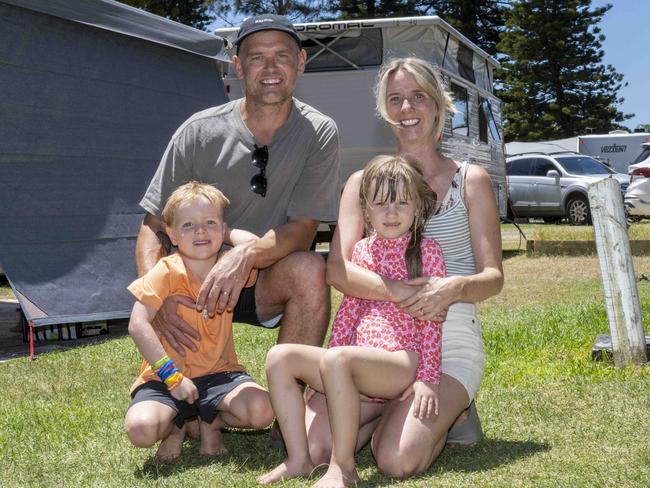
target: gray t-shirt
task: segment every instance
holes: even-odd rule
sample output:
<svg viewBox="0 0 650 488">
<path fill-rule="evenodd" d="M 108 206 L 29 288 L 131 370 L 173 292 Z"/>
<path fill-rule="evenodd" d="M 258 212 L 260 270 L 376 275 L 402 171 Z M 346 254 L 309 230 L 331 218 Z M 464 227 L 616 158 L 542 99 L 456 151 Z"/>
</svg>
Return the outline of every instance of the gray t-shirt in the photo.
<svg viewBox="0 0 650 488">
<path fill-rule="evenodd" d="M 277 130 L 268 146 L 269 155 L 266 170 L 267 192 L 264 198 L 250 190 L 250 179 L 260 171 L 252 163 L 252 154 L 256 141 L 240 116 L 241 99 L 196 113 L 180 126 L 170 141 L 157 170 L 140 204 L 142 208 L 153 215 L 160 216 L 166 200 L 174 189 L 191 180 L 213 184 L 229 198 L 231 204 L 225 213 L 225 220 L 230 227 L 247 230 L 261 236 L 269 230 L 285 223 L 291 218 L 303 217 L 323 221 L 333 221 L 337 219 L 340 191 L 338 131 L 334 121 L 311 107 L 295 99 L 287 122 Z"/>
</svg>

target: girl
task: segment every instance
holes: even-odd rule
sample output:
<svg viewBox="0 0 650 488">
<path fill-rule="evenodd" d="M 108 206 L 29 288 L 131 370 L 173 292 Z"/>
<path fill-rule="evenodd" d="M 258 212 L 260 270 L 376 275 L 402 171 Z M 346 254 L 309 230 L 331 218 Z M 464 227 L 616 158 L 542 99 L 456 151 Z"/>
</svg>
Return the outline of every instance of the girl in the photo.
<svg viewBox="0 0 650 488">
<path fill-rule="evenodd" d="M 284 344 L 273 347 L 267 357 L 266 368 L 272 402 L 285 442 L 288 456 L 283 463 L 257 480 L 265 484 L 311 473 L 318 460 L 310 456 L 305 418 L 305 405 L 299 380 L 326 396 L 332 436 L 332 449 L 329 468 L 315 487 L 343 487 L 359 480 L 354 462 L 360 425 L 368 425 L 366 420 L 377 416 L 385 399 L 414 397 L 414 415 L 421 419 L 437 415 L 440 372 L 440 322 L 415 320 L 391 302 L 361 299 L 345 296 L 336 317 L 328 349 L 304 345 Z M 371 161 L 364 171 L 359 196 L 366 220 L 369 236 L 355 244 L 353 261 L 362 267 L 393 279 L 404 280 L 424 275 L 441 277 L 445 275 L 442 253 L 435 240 L 422 237 L 423 224 L 435 204 L 435 194 L 423 179 L 421 173 L 401 157 L 379 156 Z"/>
</svg>

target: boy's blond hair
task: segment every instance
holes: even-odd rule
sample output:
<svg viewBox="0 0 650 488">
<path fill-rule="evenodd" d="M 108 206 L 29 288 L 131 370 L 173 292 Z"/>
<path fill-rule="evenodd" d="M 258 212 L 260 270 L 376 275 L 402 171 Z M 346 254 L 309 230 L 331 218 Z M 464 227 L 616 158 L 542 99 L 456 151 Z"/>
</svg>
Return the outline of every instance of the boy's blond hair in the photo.
<svg viewBox="0 0 650 488">
<path fill-rule="evenodd" d="M 206 198 L 209 202 L 222 211 L 230 205 L 230 201 L 222 192 L 212 185 L 195 181 L 191 181 L 178 187 L 168 198 L 162 212 L 162 218 L 166 225 L 171 226 L 173 222 L 176 212 L 180 205 L 194 200 L 200 197 Z"/>
</svg>

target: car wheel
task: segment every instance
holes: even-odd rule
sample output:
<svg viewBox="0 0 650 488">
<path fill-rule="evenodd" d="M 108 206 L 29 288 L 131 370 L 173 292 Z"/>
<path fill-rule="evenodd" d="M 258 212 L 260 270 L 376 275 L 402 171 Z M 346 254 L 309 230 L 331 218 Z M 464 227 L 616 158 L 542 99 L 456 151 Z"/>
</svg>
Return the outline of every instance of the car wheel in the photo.
<svg viewBox="0 0 650 488">
<path fill-rule="evenodd" d="M 582 195 L 571 197 L 567 205 L 567 213 L 569 221 L 571 225 L 586 225 L 591 223 L 591 219 L 589 203 L 587 197 Z"/>
</svg>

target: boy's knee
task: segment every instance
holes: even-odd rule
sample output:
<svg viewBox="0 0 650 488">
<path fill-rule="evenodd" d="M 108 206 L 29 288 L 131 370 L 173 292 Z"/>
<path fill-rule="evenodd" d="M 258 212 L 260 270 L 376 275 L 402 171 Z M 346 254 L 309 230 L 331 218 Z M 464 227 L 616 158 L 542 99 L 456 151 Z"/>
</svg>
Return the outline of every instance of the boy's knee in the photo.
<svg viewBox="0 0 650 488">
<path fill-rule="evenodd" d="M 144 415 L 127 415 L 125 422 L 125 430 L 129 439 L 134 446 L 141 448 L 147 448 L 152 446 L 159 440 L 158 437 L 160 429 L 160 425 L 153 417 Z"/>
<path fill-rule="evenodd" d="M 274 419 L 274 414 L 269 395 L 265 392 L 261 392 L 248 403 L 247 407 L 250 427 L 257 429 L 261 429 L 270 425 Z"/>
</svg>

